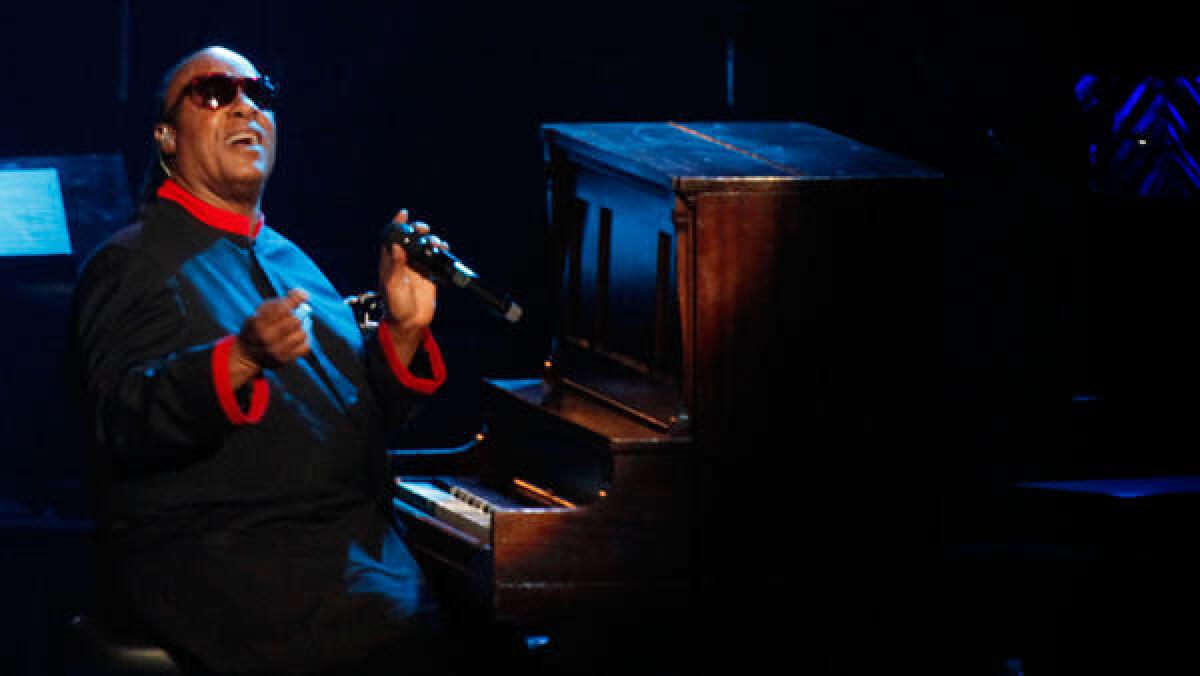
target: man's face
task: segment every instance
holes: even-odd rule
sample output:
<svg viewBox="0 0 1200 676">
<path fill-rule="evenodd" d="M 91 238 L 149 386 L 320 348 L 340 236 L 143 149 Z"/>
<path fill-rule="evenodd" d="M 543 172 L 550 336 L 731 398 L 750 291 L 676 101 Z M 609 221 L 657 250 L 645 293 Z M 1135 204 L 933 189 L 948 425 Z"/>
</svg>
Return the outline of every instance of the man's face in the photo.
<svg viewBox="0 0 1200 676">
<path fill-rule="evenodd" d="M 164 145 L 167 154 L 173 153 L 175 160 L 172 175 L 195 192 L 208 192 L 227 199 L 258 198 L 275 162 L 276 134 L 273 112 L 259 109 L 240 88 L 232 102 L 215 110 L 198 104 L 184 89 L 195 75 L 222 73 L 233 76 L 259 76 L 258 72 L 250 62 L 236 53 L 222 49 L 211 49 L 202 52 L 186 63 L 173 78 L 166 92 L 165 104 L 169 107 L 178 102 L 172 119 L 166 123 L 173 128 L 173 148 Z"/>
</svg>

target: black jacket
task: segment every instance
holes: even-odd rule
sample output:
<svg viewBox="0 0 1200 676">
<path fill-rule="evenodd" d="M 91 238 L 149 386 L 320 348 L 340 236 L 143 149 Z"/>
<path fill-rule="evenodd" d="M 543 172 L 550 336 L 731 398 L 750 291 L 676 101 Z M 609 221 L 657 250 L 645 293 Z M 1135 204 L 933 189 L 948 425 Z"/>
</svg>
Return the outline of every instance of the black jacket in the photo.
<svg viewBox="0 0 1200 676">
<path fill-rule="evenodd" d="M 175 651 L 181 662 L 220 673 L 298 673 L 357 658 L 427 630 L 435 611 L 420 571 L 388 523 L 385 438 L 389 426 L 403 423 L 420 397 L 399 385 L 373 336 L 364 337 L 342 297 L 301 249 L 267 226 L 253 238 L 212 228 L 176 202 L 161 199 L 144 207 L 139 222 L 117 233 L 90 256 L 80 273 L 73 309 L 73 349 L 93 444 L 87 458 L 96 508 L 99 582 L 109 597 Z M 213 354 L 219 342 L 236 333 L 263 300 L 299 286 L 308 291 L 312 308 L 312 355 L 264 375 L 269 395 L 260 421 L 240 425 L 221 407 L 221 396 L 234 397 L 241 411 L 251 407 L 251 386 L 222 395 Z"/>
</svg>

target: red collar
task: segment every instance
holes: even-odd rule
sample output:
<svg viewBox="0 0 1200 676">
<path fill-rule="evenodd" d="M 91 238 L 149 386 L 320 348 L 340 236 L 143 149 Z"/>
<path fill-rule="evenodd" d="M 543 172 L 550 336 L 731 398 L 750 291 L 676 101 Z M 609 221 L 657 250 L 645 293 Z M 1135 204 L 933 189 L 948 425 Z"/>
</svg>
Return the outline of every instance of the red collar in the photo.
<svg viewBox="0 0 1200 676">
<path fill-rule="evenodd" d="M 158 197 L 168 199 L 177 203 L 199 220 L 210 226 L 227 232 L 252 238 L 256 237 L 265 221 L 261 214 L 255 218 L 235 213 L 205 202 L 188 192 L 174 181 L 167 179 L 161 184 L 156 193 Z"/>
</svg>

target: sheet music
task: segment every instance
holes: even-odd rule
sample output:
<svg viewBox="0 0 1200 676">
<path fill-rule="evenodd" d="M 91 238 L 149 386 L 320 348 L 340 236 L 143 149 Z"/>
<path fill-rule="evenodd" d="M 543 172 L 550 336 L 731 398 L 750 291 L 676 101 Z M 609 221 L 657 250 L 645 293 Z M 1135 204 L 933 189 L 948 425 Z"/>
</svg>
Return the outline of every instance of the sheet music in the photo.
<svg viewBox="0 0 1200 676">
<path fill-rule="evenodd" d="M 0 257 L 17 256 L 69 255 L 72 251 L 60 184 L 57 170 L 53 168 L 36 169 L 0 170 Z"/>
</svg>

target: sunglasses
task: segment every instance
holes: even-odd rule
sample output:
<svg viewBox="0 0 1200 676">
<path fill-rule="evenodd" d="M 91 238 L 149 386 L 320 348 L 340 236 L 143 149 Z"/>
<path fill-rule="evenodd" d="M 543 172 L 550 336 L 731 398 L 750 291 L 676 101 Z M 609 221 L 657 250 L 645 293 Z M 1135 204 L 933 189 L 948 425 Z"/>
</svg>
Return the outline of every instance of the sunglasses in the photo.
<svg viewBox="0 0 1200 676">
<path fill-rule="evenodd" d="M 211 110 L 217 110 L 232 103 L 241 91 L 262 111 L 271 110 L 278 95 L 278 86 L 267 76 L 256 77 L 236 76 L 223 73 L 207 73 L 193 76 L 181 91 L 179 96 L 165 114 L 164 119 L 172 119 L 185 97 L 189 97 L 197 106 Z"/>
</svg>

